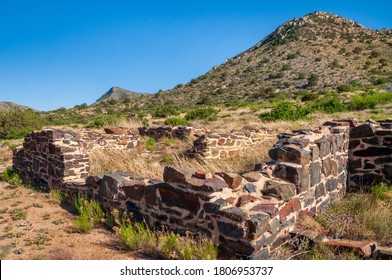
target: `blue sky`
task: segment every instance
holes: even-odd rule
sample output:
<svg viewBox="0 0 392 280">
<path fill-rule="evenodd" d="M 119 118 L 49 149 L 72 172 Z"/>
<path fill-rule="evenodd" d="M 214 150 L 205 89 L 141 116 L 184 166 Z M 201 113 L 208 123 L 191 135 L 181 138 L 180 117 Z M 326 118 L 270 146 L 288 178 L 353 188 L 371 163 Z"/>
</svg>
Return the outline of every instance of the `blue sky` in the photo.
<svg viewBox="0 0 392 280">
<path fill-rule="evenodd" d="M 52 110 L 63 106 L 68 108 L 85 102 L 91 104 L 112 86 L 117 86 L 140 92 L 154 93 L 161 89 L 169 89 L 180 83 L 185 83 L 255 44 L 285 21 L 319 10 L 333 13 L 352 19 L 365 26 L 373 29 L 392 28 L 392 0 L 363 1 L 359 0 L 328 0 L 232 1 L 228 0 L 168 1 L 124 1 L 110 0 L 106 1 L 42 0 L 29 1 L 19 0 L 0 0 L 0 101 L 11 101 L 41 110 Z"/>
</svg>

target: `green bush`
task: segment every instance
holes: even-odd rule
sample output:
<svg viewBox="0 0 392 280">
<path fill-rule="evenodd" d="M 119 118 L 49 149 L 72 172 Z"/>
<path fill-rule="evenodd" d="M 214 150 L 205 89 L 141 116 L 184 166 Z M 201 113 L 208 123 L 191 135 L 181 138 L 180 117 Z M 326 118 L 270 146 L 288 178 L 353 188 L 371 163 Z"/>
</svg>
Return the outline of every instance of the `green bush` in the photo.
<svg viewBox="0 0 392 280">
<path fill-rule="evenodd" d="M 92 120 L 85 126 L 88 128 L 102 128 L 105 126 L 119 122 L 121 120 L 121 116 L 117 115 L 97 115 L 92 118 Z M 110 99 L 113 100 L 115 99 Z"/>
<path fill-rule="evenodd" d="M 376 105 L 379 104 L 385 104 L 392 103 L 392 92 L 382 92 L 384 93 L 376 92 L 367 92 L 369 93 L 359 94 L 355 95 L 351 100 L 349 107 L 352 110 L 374 109 L 375 109 Z"/>
<path fill-rule="evenodd" d="M 146 148 L 148 151 L 152 151 L 153 150 L 156 143 L 156 140 L 153 138 L 148 138 L 148 139 L 144 144 Z"/>
<path fill-rule="evenodd" d="M 179 115 L 179 114 L 178 110 L 174 107 L 169 105 L 165 105 L 155 109 L 156 110 L 152 113 L 152 117 L 157 118 L 164 118 L 171 115 L 175 115 L 175 116 Z"/>
<path fill-rule="evenodd" d="M 184 119 L 176 117 L 171 117 L 173 118 L 169 118 L 165 120 L 165 125 L 178 126 L 187 126 L 188 124 L 188 122 Z"/>
<path fill-rule="evenodd" d="M 271 112 L 263 113 L 259 116 L 262 120 L 268 121 L 283 120 L 294 121 L 296 120 L 305 118 L 310 112 L 311 114 L 311 108 L 309 107 L 304 107 L 300 105 L 296 105 L 290 102 L 285 101 L 280 103 L 274 108 L 273 108 Z"/>
<path fill-rule="evenodd" d="M 331 113 L 342 112 L 347 110 L 346 107 L 337 96 L 328 96 L 330 97 L 325 97 L 320 100 L 313 105 L 313 110 L 316 110 L 321 111 L 327 113 Z"/>
<path fill-rule="evenodd" d="M 8 167 L 4 172 L 1 177 L 2 180 L 9 183 L 10 184 L 16 186 L 16 187 L 21 185 L 22 181 L 18 173 L 14 172 L 11 167 Z"/>
<path fill-rule="evenodd" d="M 342 85 L 337 86 L 337 91 L 340 92 L 351 92 L 353 89 L 351 85 L 344 84 Z"/>
<path fill-rule="evenodd" d="M 4 112 L 0 112 L 0 139 L 17 139 L 25 137 L 30 131 L 35 130 L 40 130 L 42 127 L 42 123 L 41 119 L 37 113 L 30 109 L 26 110 L 18 109 L 14 109 Z"/>
<path fill-rule="evenodd" d="M 188 121 L 196 119 L 200 119 L 208 121 L 212 121 L 217 119 L 218 110 L 208 107 L 198 107 L 200 108 L 196 108 L 190 111 L 185 115 L 184 119 Z"/>
</svg>

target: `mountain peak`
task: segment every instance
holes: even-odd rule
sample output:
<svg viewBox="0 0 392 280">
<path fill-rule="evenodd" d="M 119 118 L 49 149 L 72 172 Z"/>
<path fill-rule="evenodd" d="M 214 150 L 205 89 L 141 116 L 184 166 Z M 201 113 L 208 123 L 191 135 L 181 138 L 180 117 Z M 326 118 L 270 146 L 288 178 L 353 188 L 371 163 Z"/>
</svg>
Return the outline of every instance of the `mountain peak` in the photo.
<svg viewBox="0 0 392 280">
<path fill-rule="evenodd" d="M 138 97 L 142 95 L 146 95 L 146 93 L 142 93 L 138 92 L 130 91 L 121 87 L 113 86 L 104 94 L 98 99 L 95 101 L 98 102 L 110 99 L 121 100 L 127 98 L 127 97 L 132 99 Z"/>
<path fill-rule="evenodd" d="M 282 24 L 258 43 L 241 53 L 219 65 L 213 67 L 210 71 L 186 84 L 177 86 L 154 99 L 154 102 L 178 102 L 190 104 L 196 100 L 201 104 L 208 102 L 223 102 L 237 100 L 266 100 L 277 95 L 284 96 L 303 89 L 313 90 L 332 91 L 340 85 L 352 84 L 366 86 L 373 83 L 383 83 L 390 80 L 392 49 L 392 31 L 388 29 L 375 30 L 366 28 L 352 20 L 323 11 L 317 11 L 298 18 L 292 19 Z M 316 82 L 310 83 L 310 77 L 316 77 Z"/>
</svg>

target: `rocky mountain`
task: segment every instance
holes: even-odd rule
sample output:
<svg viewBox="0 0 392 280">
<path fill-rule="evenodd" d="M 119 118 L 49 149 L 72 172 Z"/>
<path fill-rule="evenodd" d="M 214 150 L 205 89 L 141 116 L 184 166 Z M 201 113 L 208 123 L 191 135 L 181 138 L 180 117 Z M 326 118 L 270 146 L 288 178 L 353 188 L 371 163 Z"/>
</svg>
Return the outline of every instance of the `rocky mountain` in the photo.
<svg viewBox="0 0 392 280">
<path fill-rule="evenodd" d="M 18 108 L 21 109 L 31 109 L 31 108 L 11 102 L 0 102 L 0 112 L 2 111 L 6 111 Z"/>
<path fill-rule="evenodd" d="M 117 100 L 121 100 L 127 98 L 127 97 L 131 99 L 144 95 L 146 95 L 146 93 L 142 93 L 130 91 L 119 87 L 112 87 L 103 95 L 98 99 L 95 101 L 98 102 L 105 100 L 113 99 Z"/>
<path fill-rule="evenodd" d="M 347 85 L 352 86 L 386 84 L 392 81 L 392 29 L 373 30 L 365 27 L 351 20 L 325 12 L 315 12 L 299 18 L 295 18 L 283 24 L 262 40 L 247 50 L 228 60 L 222 64 L 214 67 L 203 75 L 185 84 L 179 84 L 173 89 L 148 97 L 148 102 L 154 104 L 175 104 L 190 105 L 195 103 L 204 104 L 211 102 L 218 103 L 240 100 L 265 100 L 278 95 L 283 97 L 297 91 L 305 89 L 317 92 L 335 90 L 338 86 Z"/>
</svg>

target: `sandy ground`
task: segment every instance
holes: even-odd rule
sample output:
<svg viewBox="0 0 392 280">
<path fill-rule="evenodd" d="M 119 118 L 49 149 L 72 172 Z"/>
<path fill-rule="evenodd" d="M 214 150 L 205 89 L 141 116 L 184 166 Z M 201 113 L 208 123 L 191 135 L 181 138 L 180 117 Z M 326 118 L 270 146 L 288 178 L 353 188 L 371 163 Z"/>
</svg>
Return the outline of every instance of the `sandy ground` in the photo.
<svg viewBox="0 0 392 280">
<path fill-rule="evenodd" d="M 66 259 L 99 260 L 136 259 L 129 252 L 125 251 L 115 234 L 103 228 L 98 228 L 89 233 L 85 234 L 78 233 L 73 230 L 73 223 L 76 217 L 75 215 L 65 209 L 57 200 L 47 193 L 40 193 L 25 187 L 14 188 L 7 183 L 0 181 L 0 259 L 11 259 L 15 260 L 22 259 L 28 260 L 39 259 Z"/>
</svg>

